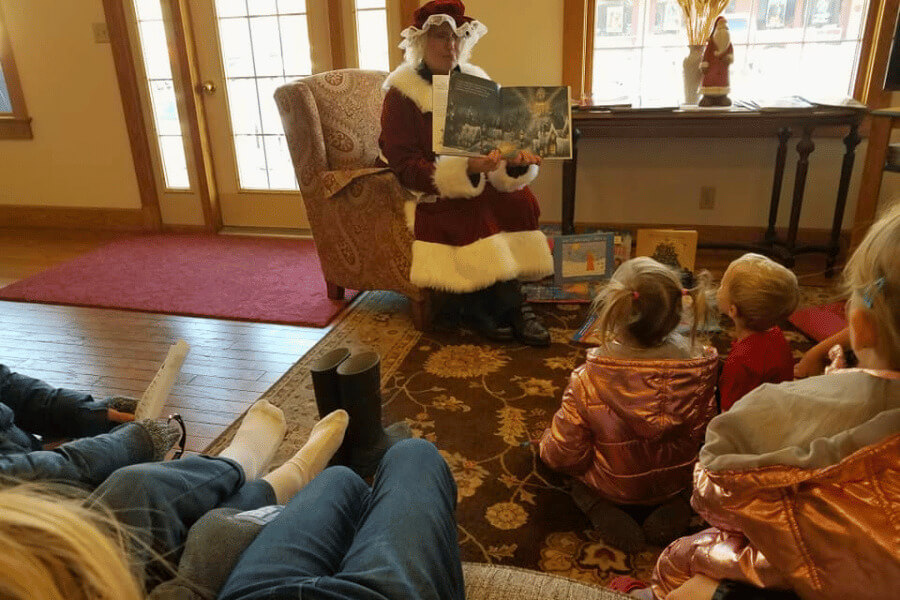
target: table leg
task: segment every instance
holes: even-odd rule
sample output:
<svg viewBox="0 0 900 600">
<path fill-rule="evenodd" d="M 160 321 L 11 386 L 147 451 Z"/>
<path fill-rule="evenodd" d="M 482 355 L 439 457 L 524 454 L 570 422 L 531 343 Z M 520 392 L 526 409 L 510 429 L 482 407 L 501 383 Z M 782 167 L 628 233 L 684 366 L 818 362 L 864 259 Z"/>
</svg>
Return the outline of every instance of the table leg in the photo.
<svg viewBox="0 0 900 600">
<path fill-rule="evenodd" d="M 788 235 L 786 245 L 788 256 L 785 265 L 793 268 L 797 234 L 805 187 L 809 163 L 809 156 L 815 147 L 812 137 L 812 127 L 804 127 L 802 137 L 797 146 L 798 158 Z"/>
<path fill-rule="evenodd" d="M 870 225 L 874 222 L 879 201 L 883 171 L 885 164 L 889 145 L 893 119 L 888 116 L 872 116 L 865 160 L 860 185 L 849 252 L 853 251 L 863 239 Z"/>
<path fill-rule="evenodd" d="M 780 129 L 778 134 L 779 144 L 777 152 L 772 189 L 772 194 L 769 213 L 768 227 L 765 236 L 766 243 L 773 243 L 776 238 L 776 233 L 775 229 L 777 218 L 786 160 L 787 147 L 787 143 L 791 135 L 791 128 L 785 127 Z"/>
<path fill-rule="evenodd" d="M 572 159 L 563 162 L 563 167 L 561 232 L 564 236 L 574 234 L 575 193 L 577 166 L 577 155 L 578 141 L 581 136 L 580 129 L 573 129 L 572 140 Z"/>
<path fill-rule="evenodd" d="M 849 186 L 855 159 L 855 149 L 861 140 L 858 132 L 859 122 L 851 124 L 849 134 L 843 139 L 846 149 L 843 159 L 841 173 L 829 246 L 827 252 L 825 277 L 832 277 L 834 273 L 834 267 L 840 247 L 839 240 Z"/>
</svg>

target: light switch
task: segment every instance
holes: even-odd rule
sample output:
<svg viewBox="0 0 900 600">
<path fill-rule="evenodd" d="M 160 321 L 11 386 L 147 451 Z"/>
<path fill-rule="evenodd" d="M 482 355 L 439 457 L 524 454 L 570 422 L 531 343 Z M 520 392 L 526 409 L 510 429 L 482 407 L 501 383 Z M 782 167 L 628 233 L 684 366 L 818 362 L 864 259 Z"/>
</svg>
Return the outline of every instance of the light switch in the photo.
<svg viewBox="0 0 900 600">
<path fill-rule="evenodd" d="M 93 34 L 94 39 L 95 43 L 110 43 L 108 28 L 106 22 L 96 22 L 92 24 Z"/>
</svg>

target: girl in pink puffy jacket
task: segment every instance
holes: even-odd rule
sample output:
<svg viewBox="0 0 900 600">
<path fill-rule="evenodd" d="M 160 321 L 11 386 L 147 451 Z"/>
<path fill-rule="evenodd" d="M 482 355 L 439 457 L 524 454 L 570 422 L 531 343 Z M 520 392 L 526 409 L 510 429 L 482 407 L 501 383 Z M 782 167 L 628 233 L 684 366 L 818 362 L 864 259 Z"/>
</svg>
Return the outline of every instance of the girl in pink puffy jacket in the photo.
<svg viewBox="0 0 900 600">
<path fill-rule="evenodd" d="M 585 511 L 606 542 L 630 553 L 638 550 L 648 541 L 661 546 L 686 530 L 691 514 L 684 492 L 691 488 L 691 473 L 709 420 L 716 414 L 715 387 L 718 357 L 715 348 L 694 345 L 695 325 L 688 340 L 674 331 L 681 320 L 684 295 L 693 297 L 694 324 L 706 321 L 709 275 L 704 273 L 697 288 L 684 290 L 676 273 L 653 259 L 641 256 L 621 264 L 593 304 L 598 316 L 596 330 L 605 343 L 588 351 L 586 363 L 574 369 L 558 410 L 540 442 L 540 457 L 549 466 L 579 479 L 573 490 L 574 501 Z M 643 518 L 643 528 L 632 515 Z M 621 505 L 633 506 L 627 512 Z"/>
</svg>

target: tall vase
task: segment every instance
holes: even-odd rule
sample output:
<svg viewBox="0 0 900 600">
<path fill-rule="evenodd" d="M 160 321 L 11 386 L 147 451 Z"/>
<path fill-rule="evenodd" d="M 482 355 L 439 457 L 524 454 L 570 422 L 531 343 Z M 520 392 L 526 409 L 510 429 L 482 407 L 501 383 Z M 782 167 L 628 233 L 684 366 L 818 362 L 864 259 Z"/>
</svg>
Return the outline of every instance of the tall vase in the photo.
<svg viewBox="0 0 900 600">
<path fill-rule="evenodd" d="M 683 63 L 684 94 L 685 104 L 693 105 L 697 104 L 700 96 L 699 89 L 702 78 L 702 74 L 700 69 L 700 65 L 704 49 L 704 45 L 690 45 L 688 55 L 684 58 Z"/>
</svg>

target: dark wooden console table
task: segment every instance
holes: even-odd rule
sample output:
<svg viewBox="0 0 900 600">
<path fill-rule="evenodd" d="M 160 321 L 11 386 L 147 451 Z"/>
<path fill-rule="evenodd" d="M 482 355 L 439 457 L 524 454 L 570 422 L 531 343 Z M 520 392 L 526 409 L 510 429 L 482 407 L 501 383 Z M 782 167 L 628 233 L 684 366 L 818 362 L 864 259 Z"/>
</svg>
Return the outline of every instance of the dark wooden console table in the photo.
<svg viewBox="0 0 900 600">
<path fill-rule="evenodd" d="M 621 112 L 573 110 L 573 159 L 564 163 L 562 199 L 562 234 L 574 234 L 575 188 L 579 138 L 632 138 L 696 137 L 727 138 L 776 137 L 779 141 L 776 156 L 767 230 L 762 240 L 753 244 L 714 244 L 701 242 L 699 247 L 747 249 L 765 254 L 791 267 L 797 254 L 823 251 L 827 256 L 826 275 L 832 276 L 839 251 L 839 240 L 856 147 L 861 140 L 858 129 L 867 112 L 858 108 L 823 108 L 770 111 L 737 110 L 726 112 L 704 111 L 678 111 L 660 112 L 635 110 Z M 843 140 L 846 148 L 841 168 L 831 234 L 828 244 L 798 246 L 796 238 L 803 200 L 810 155 L 816 147 L 812 139 L 814 130 L 834 127 L 849 128 Z M 786 241 L 778 239 L 775 229 L 786 161 L 788 142 L 794 132 L 799 132 L 800 138 L 796 148 L 798 155 L 791 213 Z"/>
</svg>

